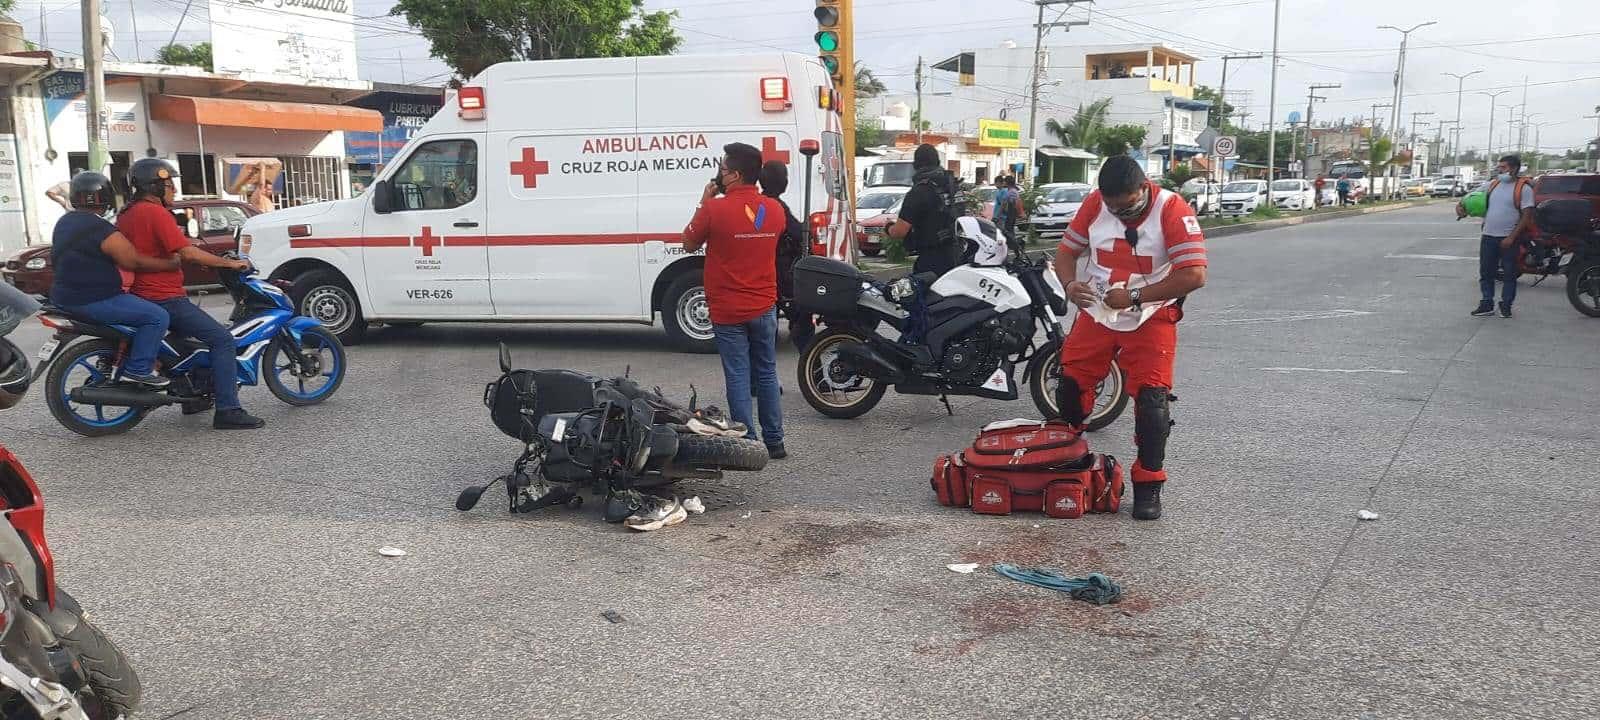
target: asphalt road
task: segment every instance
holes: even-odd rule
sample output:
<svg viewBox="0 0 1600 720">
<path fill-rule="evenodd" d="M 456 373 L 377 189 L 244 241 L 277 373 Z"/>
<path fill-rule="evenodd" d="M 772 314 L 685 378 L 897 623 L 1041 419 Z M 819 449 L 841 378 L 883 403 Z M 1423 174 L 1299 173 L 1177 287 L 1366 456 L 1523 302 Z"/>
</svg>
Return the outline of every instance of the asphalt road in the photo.
<svg viewBox="0 0 1600 720">
<path fill-rule="evenodd" d="M 597 504 L 512 518 L 491 500 L 467 515 L 451 507 L 457 490 L 506 470 L 518 447 L 492 428 L 479 400 L 503 338 L 524 364 L 632 374 L 681 397 L 692 382 L 711 400 L 721 393 L 715 358 L 671 354 L 658 330 L 637 327 L 437 326 L 382 332 L 350 353 L 354 371 L 333 401 L 298 410 L 246 388 L 246 405 L 273 423 L 266 433 L 221 434 L 169 408 L 124 437 L 84 440 L 56 426 L 39 396 L 0 417 L 4 438 L 44 487 L 58 575 L 133 658 L 147 688 L 146 718 L 1021 718 L 1594 718 L 1600 700 L 1597 516 L 1595 398 L 1600 396 L 1600 323 L 1574 313 L 1555 282 L 1523 291 L 1514 320 L 1468 318 L 1477 293 L 1474 231 L 1441 205 L 1218 239 L 1211 244 L 1210 286 L 1192 298 L 1183 324 L 1166 518 L 1151 524 L 1121 516 L 988 518 L 936 506 L 926 480 L 934 453 L 963 446 L 986 421 L 1034 414 L 1027 402 L 958 401 L 952 418 L 932 399 L 893 396 L 860 421 L 823 421 L 792 386 L 793 351 L 783 354 L 790 459 L 705 492 L 713 511 L 667 531 L 640 536 L 599 522 Z M 1006 562 L 1112 575 L 1127 591 L 1119 606 L 1093 607 L 983 571 L 961 576 L 945 564 Z M 1093 438 L 1095 448 L 1132 458 L 1130 416 Z M 31 351 L 44 337 L 33 327 L 16 336 Z M 403 559 L 378 556 L 386 544 L 406 549 Z"/>
</svg>

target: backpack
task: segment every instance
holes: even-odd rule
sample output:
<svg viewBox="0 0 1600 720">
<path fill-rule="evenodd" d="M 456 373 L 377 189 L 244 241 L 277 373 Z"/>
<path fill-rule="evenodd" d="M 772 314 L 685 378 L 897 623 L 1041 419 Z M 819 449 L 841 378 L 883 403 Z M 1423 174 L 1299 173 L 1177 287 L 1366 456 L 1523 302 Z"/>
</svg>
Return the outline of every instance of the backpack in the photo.
<svg viewBox="0 0 1600 720">
<path fill-rule="evenodd" d="M 1519 205 L 1523 189 L 1529 185 L 1532 179 L 1520 176 L 1514 179 L 1513 194 L 1513 208 L 1519 215 L 1522 209 Z M 1500 182 L 1497 178 L 1490 182 L 1485 192 L 1485 207 L 1487 208 L 1489 203 L 1492 199 L 1492 194 Z"/>
<path fill-rule="evenodd" d="M 907 253 L 915 255 L 937 250 L 947 250 L 954 253 L 957 220 L 969 213 L 953 175 L 944 170 L 937 173 L 919 174 L 912 188 L 924 187 L 933 191 L 939 199 L 938 208 L 942 217 L 936 219 L 937 231 L 930 233 L 922 229 L 907 235 L 905 247 Z M 928 242 L 930 235 L 933 242 Z"/>
<path fill-rule="evenodd" d="M 778 239 L 776 255 L 778 286 L 780 299 L 794 298 L 794 265 L 799 259 L 810 254 L 810 244 L 805 224 L 795 217 L 785 202 L 778 198 L 779 204 L 783 207 L 785 215 L 785 226 Z"/>
</svg>

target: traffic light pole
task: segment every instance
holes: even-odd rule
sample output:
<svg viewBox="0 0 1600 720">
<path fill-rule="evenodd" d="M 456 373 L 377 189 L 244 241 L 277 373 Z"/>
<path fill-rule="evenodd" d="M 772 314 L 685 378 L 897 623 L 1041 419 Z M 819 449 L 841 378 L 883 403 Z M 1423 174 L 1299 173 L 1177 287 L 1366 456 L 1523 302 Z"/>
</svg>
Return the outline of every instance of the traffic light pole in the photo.
<svg viewBox="0 0 1600 720">
<path fill-rule="evenodd" d="M 853 0 L 838 0 L 840 17 L 839 30 L 840 93 L 843 100 L 841 111 L 841 128 L 844 152 L 845 174 L 848 179 L 844 184 L 849 208 L 855 208 L 855 165 L 854 160 L 856 149 L 856 103 L 853 18 Z"/>
</svg>

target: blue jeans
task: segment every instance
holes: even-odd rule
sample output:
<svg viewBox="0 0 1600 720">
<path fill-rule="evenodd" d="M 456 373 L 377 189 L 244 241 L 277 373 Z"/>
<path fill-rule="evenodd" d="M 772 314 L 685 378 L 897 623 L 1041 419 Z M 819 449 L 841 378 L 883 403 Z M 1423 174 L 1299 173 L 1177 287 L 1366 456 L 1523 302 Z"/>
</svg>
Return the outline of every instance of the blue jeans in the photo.
<svg viewBox="0 0 1600 720">
<path fill-rule="evenodd" d="M 147 375 L 152 373 L 161 342 L 169 327 L 169 315 L 163 308 L 154 303 L 127 293 L 122 293 L 106 299 L 83 305 L 62 307 L 70 312 L 102 323 L 131 326 L 134 331 L 128 356 L 123 364 L 123 371 L 128 374 Z"/>
<path fill-rule="evenodd" d="M 1480 252 L 1480 288 L 1483 302 L 1493 303 L 1497 269 L 1503 270 L 1503 285 L 1501 293 L 1501 303 L 1510 307 L 1516 298 L 1517 288 L 1516 248 L 1502 249 L 1500 244 L 1505 238 L 1484 235 L 1481 239 Z"/>
<path fill-rule="evenodd" d="M 177 334 L 198 339 L 209 348 L 216 410 L 220 411 L 240 408 L 237 381 L 237 349 L 235 339 L 223 325 L 185 298 L 176 298 L 158 303 L 171 316 L 170 327 Z"/>
<path fill-rule="evenodd" d="M 777 376 L 776 353 L 778 324 L 775 309 L 770 309 L 758 317 L 743 324 L 714 326 L 715 340 L 723 367 L 729 415 L 732 420 L 745 424 L 749 431 L 746 438 L 757 439 L 752 411 L 752 385 L 754 386 L 761 430 L 761 438 L 769 448 L 783 444 L 780 385 Z"/>
</svg>

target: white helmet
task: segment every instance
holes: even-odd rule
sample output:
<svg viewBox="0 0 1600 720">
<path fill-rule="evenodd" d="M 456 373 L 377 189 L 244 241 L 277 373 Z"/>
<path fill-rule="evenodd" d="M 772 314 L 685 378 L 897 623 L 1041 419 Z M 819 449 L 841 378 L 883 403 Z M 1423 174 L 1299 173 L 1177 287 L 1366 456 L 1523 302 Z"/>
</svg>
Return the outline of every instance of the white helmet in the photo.
<svg viewBox="0 0 1600 720">
<path fill-rule="evenodd" d="M 964 244 L 963 261 L 981 266 L 1000 266 L 1007 260 L 1009 250 L 1006 241 L 997 227 L 989 221 L 976 217 L 964 216 L 957 219 L 957 230 Z"/>
</svg>

